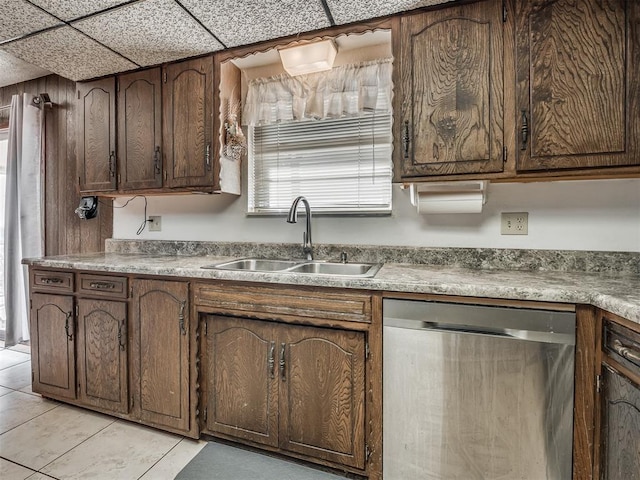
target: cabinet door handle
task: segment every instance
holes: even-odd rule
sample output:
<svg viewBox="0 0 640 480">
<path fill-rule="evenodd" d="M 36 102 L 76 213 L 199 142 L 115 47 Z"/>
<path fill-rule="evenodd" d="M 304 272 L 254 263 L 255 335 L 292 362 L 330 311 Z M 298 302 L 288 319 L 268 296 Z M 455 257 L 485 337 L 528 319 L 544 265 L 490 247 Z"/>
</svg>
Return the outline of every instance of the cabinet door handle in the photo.
<svg viewBox="0 0 640 480">
<path fill-rule="evenodd" d="M 180 304 L 180 308 L 178 317 L 180 330 L 182 335 L 186 335 L 186 329 L 184 319 L 184 313 L 186 301 L 182 301 Z"/>
<path fill-rule="evenodd" d="M 209 142 L 206 146 L 205 151 L 205 163 L 207 170 L 211 170 L 211 145 Z"/>
<path fill-rule="evenodd" d="M 115 284 L 111 282 L 91 282 L 89 285 L 90 288 L 99 289 L 103 289 L 101 290 L 108 289 L 113 289 L 115 288 Z"/>
<path fill-rule="evenodd" d="M 155 174 L 159 174 L 161 173 L 160 160 L 160 147 L 156 145 L 154 153 L 154 164 Z"/>
<path fill-rule="evenodd" d="M 615 352 L 619 355 L 635 364 L 640 365 L 640 353 L 629 347 L 625 346 L 616 338 L 613 342 L 613 348 Z"/>
<path fill-rule="evenodd" d="M 526 110 L 521 110 L 521 124 L 522 122 L 521 131 L 521 150 L 526 150 L 527 140 L 528 142 L 529 127 L 527 118 L 527 114 Z"/>
<path fill-rule="evenodd" d="M 409 144 L 410 140 L 409 129 L 409 121 L 404 121 L 403 130 L 403 137 L 402 135 L 403 143 L 403 150 L 404 158 L 407 159 L 409 158 Z"/>
<path fill-rule="evenodd" d="M 271 379 L 273 379 L 275 375 L 275 342 L 271 340 L 270 345 L 268 357 L 268 361 L 269 375 Z"/>
<path fill-rule="evenodd" d="M 73 339 L 73 314 L 71 311 L 66 314 L 65 325 L 65 331 L 68 341 L 72 341 Z"/>
<path fill-rule="evenodd" d="M 118 329 L 118 333 L 117 335 L 119 346 L 121 351 L 125 351 L 126 341 L 126 335 L 125 320 L 123 319 L 119 325 Z"/>
<path fill-rule="evenodd" d="M 109 156 L 109 173 L 110 177 L 114 177 L 115 175 L 115 152 L 113 151 L 112 150 Z"/>
<path fill-rule="evenodd" d="M 285 343 L 281 343 L 279 365 L 281 377 L 284 382 L 286 380 L 285 367 L 285 353 L 286 345 Z"/>
<path fill-rule="evenodd" d="M 48 285 L 53 284 L 58 284 L 63 283 L 63 280 L 61 278 L 55 277 L 45 277 L 41 279 L 41 283 L 44 284 Z"/>
</svg>

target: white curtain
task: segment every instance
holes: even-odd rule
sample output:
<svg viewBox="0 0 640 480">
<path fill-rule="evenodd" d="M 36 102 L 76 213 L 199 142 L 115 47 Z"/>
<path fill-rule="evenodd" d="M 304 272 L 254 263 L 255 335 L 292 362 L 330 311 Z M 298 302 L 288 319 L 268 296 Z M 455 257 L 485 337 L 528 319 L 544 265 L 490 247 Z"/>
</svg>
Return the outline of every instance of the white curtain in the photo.
<svg viewBox="0 0 640 480">
<path fill-rule="evenodd" d="M 243 113 L 242 123 L 246 125 L 257 125 L 302 120 L 336 118 L 361 115 L 366 112 L 390 112 L 392 84 L 391 77 L 391 59 L 383 59 L 375 61 L 336 67 L 329 71 L 292 77 L 286 74 L 265 78 L 255 79 L 249 82 Z"/>
<path fill-rule="evenodd" d="M 9 126 L 5 206 L 5 269 L 4 276 L 6 313 L 7 317 L 5 345 L 10 346 L 20 342 L 29 340 L 29 328 L 27 302 L 28 294 L 28 274 L 27 267 L 21 264 L 22 258 L 42 256 L 44 252 L 44 239 L 42 193 L 43 166 L 42 155 L 44 140 L 44 117 L 42 111 L 32 103 L 33 96 L 28 94 L 12 96 Z"/>
</svg>

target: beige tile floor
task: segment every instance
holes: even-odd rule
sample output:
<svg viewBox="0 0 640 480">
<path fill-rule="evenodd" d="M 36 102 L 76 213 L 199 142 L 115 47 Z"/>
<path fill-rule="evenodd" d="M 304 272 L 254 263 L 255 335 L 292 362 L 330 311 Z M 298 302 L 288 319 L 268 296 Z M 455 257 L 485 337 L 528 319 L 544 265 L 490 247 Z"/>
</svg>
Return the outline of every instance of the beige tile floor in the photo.
<svg viewBox="0 0 640 480">
<path fill-rule="evenodd" d="M 44 399 L 31 391 L 31 376 L 29 348 L 21 345 L 7 348 L 0 342 L 0 477 L 4 480 L 97 479 L 140 480 L 171 480 L 200 450 L 206 442 L 192 440 L 68 405 Z"/>
</svg>

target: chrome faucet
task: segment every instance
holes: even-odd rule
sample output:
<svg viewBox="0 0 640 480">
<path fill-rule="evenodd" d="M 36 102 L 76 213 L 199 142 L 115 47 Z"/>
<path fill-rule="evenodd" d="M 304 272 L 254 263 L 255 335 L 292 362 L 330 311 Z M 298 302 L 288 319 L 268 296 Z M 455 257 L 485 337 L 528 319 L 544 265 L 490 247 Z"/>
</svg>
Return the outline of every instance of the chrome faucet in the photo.
<svg viewBox="0 0 640 480">
<path fill-rule="evenodd" d="M 297 223 L 297 211 L 299 202 L 302 201 L 305 207 L 306 219 L 306 230 L 303 234 L 303 243 L 302 248 L 303 254 L 307 260 L 313 260 L 313 248 L 311 234 L 311 220 L 312 216 L 309 204 L 305 197 L 299 195 L 293 202 L 289 211 L 287 219 L 288 223 Z"/>
</svg>

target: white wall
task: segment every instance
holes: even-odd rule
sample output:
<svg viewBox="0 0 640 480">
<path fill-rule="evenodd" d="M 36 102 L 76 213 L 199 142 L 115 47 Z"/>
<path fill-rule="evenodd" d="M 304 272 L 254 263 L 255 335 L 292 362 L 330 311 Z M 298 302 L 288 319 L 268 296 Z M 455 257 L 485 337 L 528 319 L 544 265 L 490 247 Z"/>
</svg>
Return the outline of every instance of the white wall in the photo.
<svg viewBox="0 0 640 480">
<path fill-rule="evenodd" d="M 313 217 L 313 239 L 315 243 L 394 245 L 436 247 L 468 247 L 621 251 L 640 252 L 640 179 L 621 179 L 518 184 L 490 184 L 487 202 L 481 214 L 436 215 L 422 216 L 410 204 L 408 191 L 394 185 L 393 215 L 385 217 Z M 183 196 L 148 197 L 148 215 L 162 215 L 162 232 L 145 231 L 138 237 L 135 233 L 143 219 L 143 198 L 136 198 L 126 208 L 114 209 L 114 238 L 219 241 L 242 241 L 295 243 L 301 241 L 305 217 L 296 225 L 286 224 L 284 217 L 249 217 L 245 216 L 246 198 L 220 195 L 189 195 Z M 529 211 L 529 236 L 500 236 L 500 212 L 511 212 Z M 123 205 L 124 198 L 116 200 L 115 205 Z"/>
</svg>

